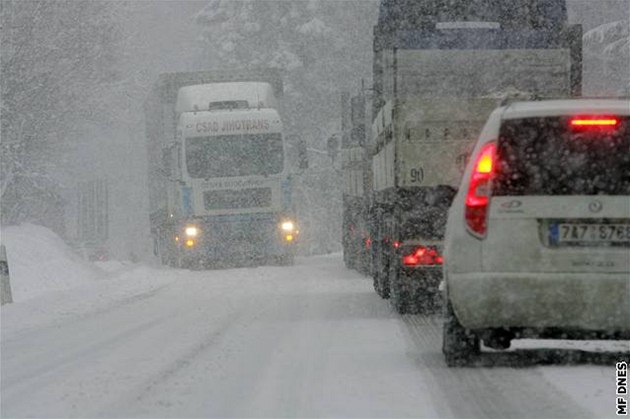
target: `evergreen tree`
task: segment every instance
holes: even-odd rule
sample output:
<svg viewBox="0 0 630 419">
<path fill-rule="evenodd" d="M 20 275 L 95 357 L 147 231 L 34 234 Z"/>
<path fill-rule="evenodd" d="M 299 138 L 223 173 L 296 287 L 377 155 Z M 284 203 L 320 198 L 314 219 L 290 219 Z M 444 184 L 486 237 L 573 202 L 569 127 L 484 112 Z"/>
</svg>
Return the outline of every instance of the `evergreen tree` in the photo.
<svg viewBox="0 0 630 419">
<path fill-rule="evenodd" d="M 2 139 L 0 152 L 2 157 L 0 176 L 1 212 L 3 224 L 30 221 L 50 226 L 60 231 L 63 225 L 63 202 L 57 190 L 58 186 L 50 175 L 58 161 L 68 135 L 77 121 L 93 119 L 106 105 L 99 100 L 95 87 L 102 83 L 108 83 L 119 77 L 115 64 L 116 46 L 118 39 L 116 21 L 123 8 L 114 2 L 38 1 L 9 1 L 1 2 L 0 12 L 2 53 L 0 65 L 0 80 L 2 99 L 0 123 Z"/>
<path fill-rule="evenodd" d="M 327 138 L 340 132 L 340 95 L 342 91 L 357 91 L 362 78 L 368 79 L 371 73 L 372 41 L 372 27 L 376 21 L 379 2 L 358 0 L 340 1 L 255 1 L 213 0 L 195 18 L 201 26 L 205 55 L 200 64 L 209 68 L 249 69 L 259 67 L 279 68 L 284 74 L 284 108 L 283 117 L 287 133 L 303 140 L 313 149 L 325 151 Z M 313 152 L 311 168 L 298 184 L 298 213 L 302 223 L 307 252 L 325 252 L 338 249 L 341 214 L 341 175 L 325 154 Z"/>
</svg>

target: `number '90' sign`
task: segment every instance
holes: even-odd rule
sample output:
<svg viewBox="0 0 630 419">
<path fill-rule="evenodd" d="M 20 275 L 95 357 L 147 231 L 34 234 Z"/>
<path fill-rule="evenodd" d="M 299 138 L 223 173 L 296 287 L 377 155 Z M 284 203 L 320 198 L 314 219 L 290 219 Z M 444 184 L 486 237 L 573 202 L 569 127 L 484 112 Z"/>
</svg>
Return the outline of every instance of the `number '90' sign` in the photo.
<svg viewBox="0 0 630 419">
<path fill-rule="evenodd" d="M 424 173 L 422 168 L 413 168 L 411 169 L 410 170 L 410 178 L 412 183 L 422 183 L 422 182 L 424 178 Z"/>
</svg>

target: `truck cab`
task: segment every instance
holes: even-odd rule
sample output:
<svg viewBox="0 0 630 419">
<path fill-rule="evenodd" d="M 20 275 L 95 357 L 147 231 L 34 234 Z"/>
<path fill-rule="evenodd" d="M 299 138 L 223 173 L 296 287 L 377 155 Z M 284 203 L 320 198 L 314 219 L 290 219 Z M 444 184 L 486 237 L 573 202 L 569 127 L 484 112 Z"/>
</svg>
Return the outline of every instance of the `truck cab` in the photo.
<svg viewBox="0 0 630 419">
<path fill-rule="evenodd" d="M 292 203 L 291 180 L 287 166 L 285 138 L 277 99 L 271 83 L 254 81 L 226 82 L 183 85 L 178 91 L 174 109 L 176 123 L 174 139 L 164 148 L 162 167 L 167 179 L 163 184 L 166 191 L 165 203 L 166 215 L 161 222 L 153 223 L 157 252 L 164 262 L 175 266 L 195 268 L 273 262 L 284 264 L 292 263 L 299 232 Z"/>
</svg>

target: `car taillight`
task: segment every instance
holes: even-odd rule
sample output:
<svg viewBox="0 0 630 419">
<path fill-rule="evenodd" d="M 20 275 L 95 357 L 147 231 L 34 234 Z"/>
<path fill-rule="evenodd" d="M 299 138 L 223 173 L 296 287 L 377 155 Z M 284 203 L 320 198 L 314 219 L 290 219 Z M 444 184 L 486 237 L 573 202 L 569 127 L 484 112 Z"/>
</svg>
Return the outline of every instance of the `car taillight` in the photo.
<svg viewBox="0 0 630 419">
<path fill-rule="evenodd" d="M 438 253 L 437 249 L 432 247 L 418 246 L 409 254 L 403 255 L 402 260 L 404 266 L 422 266 L 441 265 L 443 262 L 443 257 Z"/>
<path fill-rule="evenodd" d="M 485 235 L 487 226 L 487 216 L 491 186 L 494 171 L 496 151 L 496 143 L 488 143 L 483 146 L 478 155 L 474 165 L 468 189 L 465 200 L 465 219 L 468 230 L 478 237 L 482 237 Z"/>
</svg>

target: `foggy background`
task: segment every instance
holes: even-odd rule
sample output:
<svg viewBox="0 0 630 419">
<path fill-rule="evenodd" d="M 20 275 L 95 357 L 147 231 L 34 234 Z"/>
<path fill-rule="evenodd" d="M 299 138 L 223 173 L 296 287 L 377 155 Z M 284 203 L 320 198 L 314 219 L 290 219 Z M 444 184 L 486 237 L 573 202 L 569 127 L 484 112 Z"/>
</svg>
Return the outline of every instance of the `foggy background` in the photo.
<svg viewBox="0 0 630 419">
<path fill-rule="evenodd" d="M 151 252 L 148 217 L 147 167 L 142 106 L 150 86 L 162 72 L 206 70 L 215 67 L 272 66 L 284 72 L 284 120 L 289 132 L 308 141 L 310 166 L 297 183 L 298 215 L 303 237 L 301 254 L 315 254 L 340 250 L 341 220 L 341 181 L 339 162 L 330 158 L 326 149 L 327 138 L 340 132 L 340 92 L 357 93 L 362 78 L 370 85 L 372 50 L 372 29 L 378 13 L 378 0 L 320 1 L 214 1 L 96 2 L 58 1 L 42 2 L 2 1 L 0 12 L 2 21 L 1 64 L 2 103 L 1 114 L 1 212 L 3 225 L 30 222 L 50 227 L 71 243 L 77 243 L 77 183 L 85 180 L 106 179 L 108 186 L 108 251 L 114 259 L 149 259 Z M 626 95 L 630 87 L 629 28 L 630 0 L 567 0 L 570 22 L 584 25 L 584 96 Z"/>
</svg>

